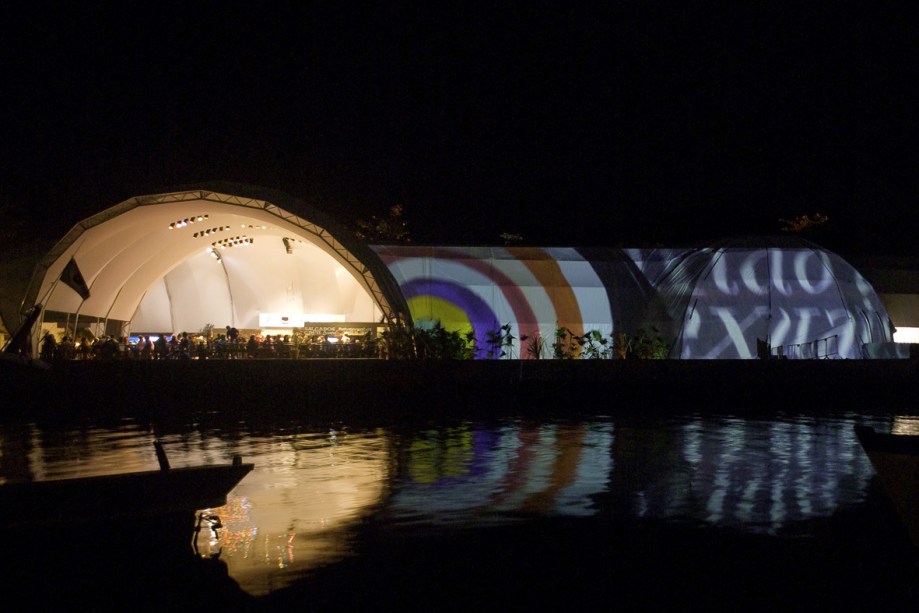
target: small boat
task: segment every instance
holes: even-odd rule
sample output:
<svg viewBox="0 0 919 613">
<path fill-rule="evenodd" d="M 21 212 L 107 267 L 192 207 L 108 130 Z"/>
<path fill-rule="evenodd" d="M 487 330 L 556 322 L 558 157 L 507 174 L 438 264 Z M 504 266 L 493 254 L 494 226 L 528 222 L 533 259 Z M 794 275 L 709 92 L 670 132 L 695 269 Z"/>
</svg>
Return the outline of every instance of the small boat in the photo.
<svg viewBox="0 0 919 613">
<path fill-rule="evenodd" d="M 873 428 L 856 424 L 855 431 L 858 439 L 878 475 L 885 490 L 892 501 L 908 530 L 914 544 L 919 548 L 919 435 L 902 435 L 876 432 Z"/>
<path fill-rule="evenodd" d="M 38 528 L 174 517 L 194 517 L 196 511 L 226 505 L 228 493 L 255 467 L 250 463 L 244 463 L 238 455 L 228 464 L 171 468 L 160 443 L 155 444 L 160 469 L 156 470 L 68 479 L 0 484 L 0 529 Z"/>
</svg>

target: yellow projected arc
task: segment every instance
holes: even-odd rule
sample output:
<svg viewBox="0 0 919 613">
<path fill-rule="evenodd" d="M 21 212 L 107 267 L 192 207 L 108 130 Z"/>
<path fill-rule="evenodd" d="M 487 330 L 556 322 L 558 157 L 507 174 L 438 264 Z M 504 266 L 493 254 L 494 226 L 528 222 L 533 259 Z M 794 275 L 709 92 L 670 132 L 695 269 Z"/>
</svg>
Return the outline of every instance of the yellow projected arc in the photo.
<svg viewBox="0 0 919 613">
<path fill-rule="evenodd" d="M 472 324 L 467 313 L 454 303 L 439 297 L 428 295 L 421 295 L 407 299 L 408 307 L 414 321 L 439 321 L 443 328 L 449 331 L 456 331 L 462 334 L 472 330 Z"/>
</svg>

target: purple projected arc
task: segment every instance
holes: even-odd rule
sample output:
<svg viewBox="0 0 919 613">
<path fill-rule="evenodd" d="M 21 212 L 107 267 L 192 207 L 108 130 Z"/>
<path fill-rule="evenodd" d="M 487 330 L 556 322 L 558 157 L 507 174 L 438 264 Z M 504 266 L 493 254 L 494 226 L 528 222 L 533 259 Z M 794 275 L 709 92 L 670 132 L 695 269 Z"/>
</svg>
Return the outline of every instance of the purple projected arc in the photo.
<svg viewBox="0 0 919 613">
<path fill-rule="evenodd" d="M 399 286 L 406 300 L 417 297 L 426 296 L 432 296 L 448 301 L 464 311 L 469 318 L 476 339 L 479 344 L 477 358 L 489 358 L 489 349 L 483 345 L 489 332 L 494 332 L 498 324 L 497 316 L 485 302 L 472 291 L 464 287 L 449 282 L 428 280 L 412 280 Z"/>
</svg>

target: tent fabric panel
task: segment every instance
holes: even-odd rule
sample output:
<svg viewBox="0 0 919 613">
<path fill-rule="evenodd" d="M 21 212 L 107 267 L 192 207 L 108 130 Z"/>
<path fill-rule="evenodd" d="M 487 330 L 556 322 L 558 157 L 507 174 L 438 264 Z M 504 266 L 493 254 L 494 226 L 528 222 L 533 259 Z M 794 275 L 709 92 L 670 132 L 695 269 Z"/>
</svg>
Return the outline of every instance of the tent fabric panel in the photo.
<svg viewBox="0 0 919 613">
<path fill-rule="evenodd" d="M 154 283 L 147 292 L 131 318 L 132 329 L 140 331 L 180 332 L 185 331 L 190 332 L 202 330 L 206 324 L 212 324 L 219 328 L 232 321 L 226 276 L 221 266 L 208 254 L 200 253 L 175 267 L 162 279 Z"/>
<path fill-rule="evenodd" d="M 232 321 L 230 309 L 229 291 L 226 276 L 218 263 L 207 253 L 199 253 L 170 271 L 164 279 L 171 299 L 174 327 L 170 332 L 196 332 L 202 330 L 209 323 L 220 329 Z"/>
<path fill-rule="evenodd" d="M 824 250 L 802 245 L 777 248 L 723 248 L 710 253 L 699 251 L 679 264 L 687 264 L 683 270 L 675 268 L 670 271 L 680 282 L 671 284 L 670 304 L 675 304 L 674 296 L 688 302 L 676 351 L 680 358 L 715 358 L 724 359 L 756 357 L 757 339 L 767 340 L 786 357 L 820 357 L 859 358 L 864 344 L 889 340 L 889 335 L 881 323 L 887 318 L 882 305 L 867 282 L 841 258 Z M 873 313 L 874 317 L 858 316 L 863 306 Z"/>
<path fill-rule="evenodd" d="M 165 283 L 165 279 L 161 279 L 150 287 L 137 309 L 131 322 L 131 332 L 136 333 L 146 333 L 172 331 L 171 305 Z"/>
<path fill-rule="evenodd" d="M 466 315 L 472 320 L 486 315 L 494 321 L 475 321 L 479 328 L 497 329 L 500 325 L 511 324 L 511 333 L 518 338 L 530 337 L 537 333 L 544 338 L 553 338 L 558 325 L 569 328 L 575 334 L 583 334 L 585 320 L 591 324 L 591 328 L 611 333 L 612 321 L 604 287 L 589 263 L 574 250 L 564 250 L 565 259 L 559 262 L 549 250 L 531 248 L 495 249 L 484 248 L 452 249 L 386 246 L 380 254 L 402 287 L 411 286 L 413 317 L 422 320 L 428 315 L 417 311 L 426 307 L 420 296 L 425 286 L 442 291 L 445 286 L 461 287 L 474 293 L 485 307 Z M 572 285 L 570 278 L 580 279 L 584 287 Z"/>
</svg>

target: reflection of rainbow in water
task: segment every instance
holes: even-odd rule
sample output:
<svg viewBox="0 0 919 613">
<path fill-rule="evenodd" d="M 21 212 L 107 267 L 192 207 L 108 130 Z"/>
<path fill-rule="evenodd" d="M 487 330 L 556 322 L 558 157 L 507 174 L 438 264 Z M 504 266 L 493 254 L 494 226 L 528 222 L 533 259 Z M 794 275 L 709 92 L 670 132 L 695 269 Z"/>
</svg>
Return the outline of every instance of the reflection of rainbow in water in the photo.
<svg viewBox="0 0 919 613">
<path fill-rule="evenodd" d="M 395 517 L 449 522 L 452 513 L 458 521 L 467 521 L 469 512 L 581 515 L 591 515 L 594 511 L 591 496 L 606 489 L 612 465 L 611 453 L 612 425 L 607 422 L 568 424 L 517 425 L 477 430 L 468 426 L 418 433 L 408 446 L 402 473 L 396 480 L 387 510 Z"/>
</svg>

